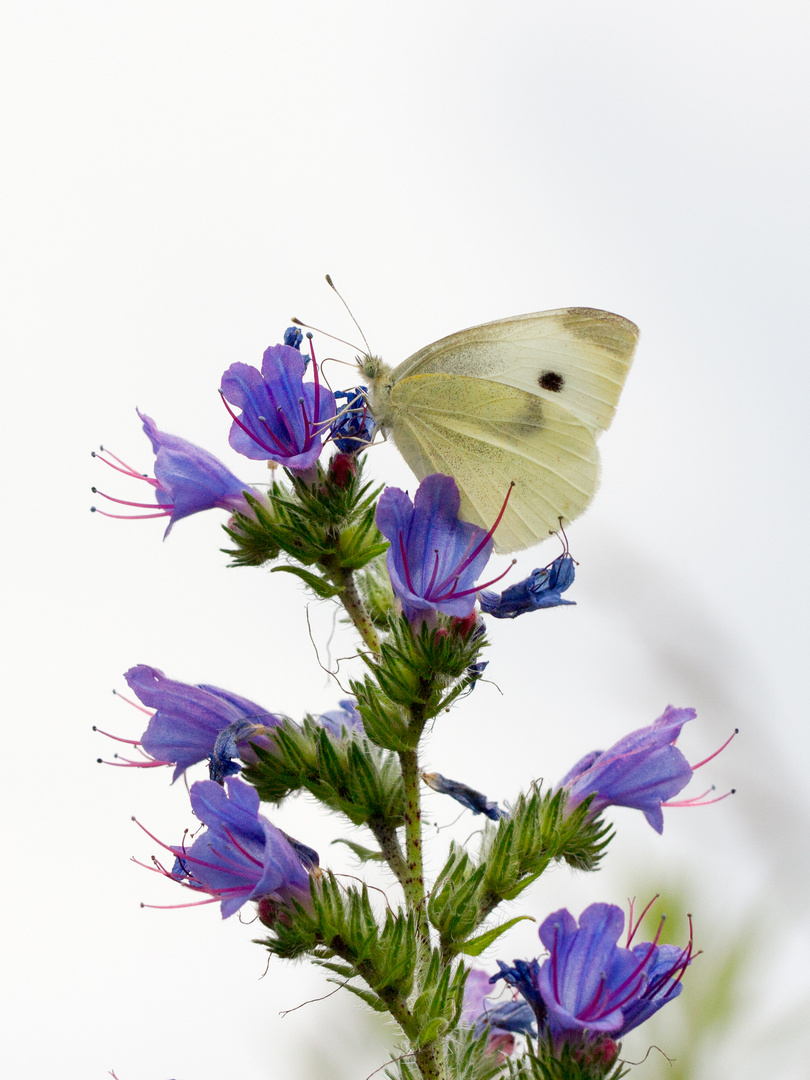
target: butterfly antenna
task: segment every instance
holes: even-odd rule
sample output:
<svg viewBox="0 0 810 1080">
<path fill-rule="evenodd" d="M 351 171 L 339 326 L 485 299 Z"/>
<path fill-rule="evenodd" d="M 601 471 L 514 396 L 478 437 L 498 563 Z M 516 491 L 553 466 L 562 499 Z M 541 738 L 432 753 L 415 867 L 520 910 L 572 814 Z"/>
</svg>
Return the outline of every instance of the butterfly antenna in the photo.
<svg viewBox="0 0 810 1080">
<path fill-rule="evenodd" d="M 296 317 L 291 317 L 290 322 L 297 326 L 307 330 L 311 330 L 344 344 L 357 351 L 362 351 L 353 343 L 347 341 L 304 322 Z"/>
<path fill-rule="evenodd" d="M 361 335 L 366 347 L 366 356 L 371 354 L 370 347 L 363 331 L 344 298 L 335 285 L 330 275 L 326 273 L 325 278 L 327 283 L 337 295 Z"/>
</svg>

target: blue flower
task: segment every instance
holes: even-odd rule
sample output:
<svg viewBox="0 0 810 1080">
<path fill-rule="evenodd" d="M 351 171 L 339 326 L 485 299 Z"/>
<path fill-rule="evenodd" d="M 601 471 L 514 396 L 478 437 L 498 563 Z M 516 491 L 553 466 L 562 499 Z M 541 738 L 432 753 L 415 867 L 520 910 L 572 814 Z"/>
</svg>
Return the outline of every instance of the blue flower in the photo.
<svg viewBox="0 0 810 1080">
<path fill-rule="evenodd" d="M 304 384 L 305 360 L 296 348 L 280 344 L 269 348 L 264 352 L 261 373 L 257 368 L 241 363 L 234 364 L 223 374 L 220 391 L 224 399 L 243 411 L 238 417 L 229 409 L 233 421 L 229 438 L 230 445 L 238 452 L 252 459 L 276 461 L 295 473 L 307 473 L 314 465 L 321 452 L 325 429 L 335 415 L 334 395 L 319 382 L 315 364 L 315 382 Z"/>
<path fill-rule="evenodd" d="M 340 452 L 346 454 L 355 454 L 369 445 L 373 437 L 375 425 L 368 406 L 367 387 L 361 386 L 350 390 L 334 392 L 336 400 L 346 398 L 346 406 L 339 411 L 336 419 L 331 426 L 330 433 L 332 439 Z"/>
<path fill-rule="evenodd" d="M 684 949 L 650 942 L 629 947 L 638 925 L 631 929 L 626 949 L 617 944 L 626 922 L 621 909 L 614 905 L 597 903 L 587 907 L 578 921 L 564 908 L 549 916 L 539 928 L 539 937 L 550 954 L 544 962 L 517 960 L 512 968 L 499 961 L 501 973 L 492 980 L 503 978 L 520 992 L 537 1016 L 541 1035 L 548 1033 L 557 1047 L 566 1042 L 579 1046 L 598 1043 L 606 1037 L 619 1038 L 637 1026 L 681 992 L 681 978 L 692 957 L 692 938 Z M 612 1045 L 608 1038 L 603 1048 L 609 1055 Z"/>
<path fill-rule="evenodd" d="M 196 838 L 190 848 L 172 847 L 177 859 L 172 875 L 175 879 L 220 901 L 223 919 L 230 916 L 249 900 L 289 904 L 292 900 L 308 907 L 310 900 L 309 875 L 317 861 L 317 854 L 287 837 L 258 812 L 260 801 L 255 789 L 234 777 L 227 781 L 227 790 L 211 780 L 193 783 L 190 794 L 194 814 L 209 828 Z"/>
<path fill-rule="evenodd" d="M 511 619 L 530 611 L 562 605 L 572 605 L 576 602 L 562 599 L 561 594 L 569 588 L 575 578 L 575 563 L 570 554 L 564 553 L 545 568 L 535 570 L 524 580 L 509 587 L 500 594 L 485 590 L 478 592 L 482 611 L 496 618 Z"/>
<path fill-rule="evenodd" d="M 482 813 L 494 822 L 509 816 L 506 812 L 498 807 L 497 803 L 487 800 L 485 795 L 462 783 L 450 780 L 438 773 L 423 773 L 422 778 L 427 785 L 437 792 L 449 795 L 476 815 Z"/>
<path fill-rule="evenodd" d="M 252 511 L 245 497 L 245 493 L 260 499 L 259 493 L 241 481 L 216 458 L 205 450 L 179 437 L 159 431 L 151 418 L 137 410 L 155 454 L 154 478 L 146 476 L 127 465 L 114 455 L 104 451 L 94 456 L 118 471 L 152 486 L 157 506 L 153 503 L 142 503 L 113 498 L 94 487 L 93 491 L 112 502 L 131 507 L 156 511 L 140 515 L 115 515 L 93 509 L 110 517 L 170 518 L 163 538 L 168 535 L 175 523 L 185 517 L 214 508 L 220 508 L 249 515 Z"/>
<path fill-rule="evenodd" d="M 549 1029 L 556 1042 L 580 1032 L 601 1032 L 619 1038 L 681 993 L 681 976 L 691 960 L 691 941 L 685 950 L 648 943 L 629 948 L 617 946 L 626 919 L 618 906 L 598 903 L 588 907 L 577 922 L 565 908 L 549 916 L 539 928 L 539 937 L 550 953 L 537 975 L 537 986 L 547 1008 Z"/>
<path fill-rule="evenodd" d="M 468 617 L 473 611 L 477 592 L 475 585 L 492 552 L 492 533 L 459 519 L 460 496 L 453 477 L 433 473 L 424 479 L 417 490 L 413 503 L 407 493 L 397 488 L 386 488 L 379 500 L 376 515 L 377 527 L 390 543 L 386 558 L 388 571 L 395 594 L 401 602 L 406 617 L 412 622 L 422 621 L 437 611 L 460 618 Z"/>
<path fill-rule="evenodd" d="M 215 774 L 219 779 L 239 769 L 230 763 L 224 746 L 220 745 L 215 758 L 218 737 L 224 732 L 223 739 L 228 743 L 227 752 L 237 751 L 244 761 L 256 760 L 250 751 L 249 741 L 271 748 L 270 730 L 281 722 L 281 718 L 269 713 L 260 706 L 239 696 L 212 686 L 187 684 L 167 678 L 161 670 L 142 664 L 129 669 L 124 676 L 130 688 L 143 704 L 155 709 L 141 740 L 142 749 L 155 760 L 175 765 L 173 782 L 193 764 L 213 758 Z"/>
<path fill-rule="evenodd" d="M 663 830 L 662 805 L 685 787 L 691 778 L 693 770 L 682 753 L 674 745 L 683 725 L 697 716 L 694 709 L 668 706 L 664 713 L 651 725 L 629 734 L 605 751 L 593 751 L 576 764 L 556 786 L 567 791 L 566 809 L 572 810 L 590 796 L 594 797 L 589 809 L 593 816 L 609 806 L 622 806 L 641 810 L 652 827 L 660 834 Z"/>
</svg>

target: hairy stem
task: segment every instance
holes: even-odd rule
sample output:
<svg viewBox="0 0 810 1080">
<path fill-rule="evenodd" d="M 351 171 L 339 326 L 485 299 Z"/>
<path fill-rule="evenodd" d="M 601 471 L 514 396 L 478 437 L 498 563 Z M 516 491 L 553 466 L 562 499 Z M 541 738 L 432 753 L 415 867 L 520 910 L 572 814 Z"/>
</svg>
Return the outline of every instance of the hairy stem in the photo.
<svg viewBox="0 0 810 1080">
<path fill-rule="evenodd" d="M 377 653 L 381 652 L 379 639 L 357 588 L 353 572 L 344 568 L 340 568 L 332 574 L 336 585 L 341 586 L 340 600 L 364 642 L 371 651 Z"/>
<path fill-rule="evenodd" d="M 378 843 L 387 864 L 402 885 L 406 875 L 406 868 L 405 861 L 399 841 L 396 835 L 396 830 L 386 822 L 377 820 L 369 820 L 368 825 Z"/>
<path fill-rule="evenodd" d="M 425 891 L 423 871 L 420 787 L 417 750 L 399 751 L 399 758 L 402 771 L 404 795 L 405 841 L 405 873 L 402 884 L 407 906 L 415 913 L 419 937 L 424 947 L 429 949 L 429 937 L 425 909 Z"/>
</svg>

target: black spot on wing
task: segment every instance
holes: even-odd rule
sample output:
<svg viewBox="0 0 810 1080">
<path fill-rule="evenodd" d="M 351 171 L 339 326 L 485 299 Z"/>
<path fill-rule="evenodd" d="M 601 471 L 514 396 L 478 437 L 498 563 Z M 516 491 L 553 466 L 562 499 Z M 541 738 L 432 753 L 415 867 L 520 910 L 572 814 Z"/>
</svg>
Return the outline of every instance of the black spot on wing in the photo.
<svg viewBox="0 0 810 1080">
<path fill-rule="evenodd" d="M 547 370 L 542 372 L 538 378 L 538 385 L 543 389 L 552 392 L 557 393 L 561 392 L 565 384 L 565 379 L 561 373 L 551 370 Z"/>
</svg>

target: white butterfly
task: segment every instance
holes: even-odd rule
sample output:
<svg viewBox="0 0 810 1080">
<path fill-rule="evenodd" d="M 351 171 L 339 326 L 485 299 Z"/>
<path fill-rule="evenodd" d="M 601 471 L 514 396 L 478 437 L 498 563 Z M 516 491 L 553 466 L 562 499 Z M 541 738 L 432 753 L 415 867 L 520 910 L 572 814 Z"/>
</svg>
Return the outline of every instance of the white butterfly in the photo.
<svg viewBox="0 0 810 1080">
<path fill-rule="evenodd" d="M 372 414 L 377 424 L 391 436 L 418 479 L 439 471 L 454 477 L 461 493 L 461 518 L 488 529 L 493 524 L 513 483 L 506 511 L 495 533 L 495 547 L 502 552 L 521 550 L 539 542 L 581 513 L 588 505 L 598 485 L 599 461 L 596 438 L 612 421 L 638 338 L 637 326 L 620 316 L 596 309 L 570 308 L 510 317 L 467 329 L 426 346 L 392 370 L 375 356 L 360 357 L 359 368 L 369 385 Z"/>
</svg>

